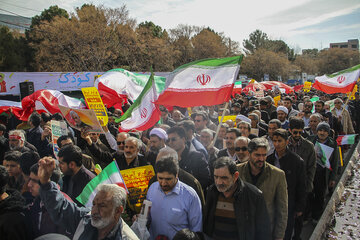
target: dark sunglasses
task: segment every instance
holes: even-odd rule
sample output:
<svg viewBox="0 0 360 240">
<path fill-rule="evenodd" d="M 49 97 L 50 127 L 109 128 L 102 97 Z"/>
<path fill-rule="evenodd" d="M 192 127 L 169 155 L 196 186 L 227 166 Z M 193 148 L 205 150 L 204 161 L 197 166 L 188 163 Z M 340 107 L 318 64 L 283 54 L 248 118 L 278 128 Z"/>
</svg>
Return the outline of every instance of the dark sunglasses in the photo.
<svg viewBox="0 0 360 240">
<path fill-rule="evenodd" d="M 293 134 L 297 135 L 298 134 L 302 134 L 304 132 L 302 131 L 292 131 Z"/>
<path fill-rule="evenodd" d="M 237 147 L 236 146 L 235 151 L 239 152 L 240 150 L 243 151 L 247 151 L 248 149 L 248 147 Z"/>
<path fill-rule="evenodd" d="M 117 141 L 117 145 L 119 145 L 123 144 L 124 146 L 125 142 L 126 141 Z"/>
</svg>

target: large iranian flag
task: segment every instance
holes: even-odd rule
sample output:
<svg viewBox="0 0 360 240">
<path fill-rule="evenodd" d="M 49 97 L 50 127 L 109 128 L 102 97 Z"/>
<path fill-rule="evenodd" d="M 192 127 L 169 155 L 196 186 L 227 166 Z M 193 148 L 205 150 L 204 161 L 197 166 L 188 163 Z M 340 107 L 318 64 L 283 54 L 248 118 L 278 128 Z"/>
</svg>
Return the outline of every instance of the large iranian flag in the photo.
<svg viewBox="0 0 360 240">
<path fill-rule="evenodd" d="M 154 74 L 151 75 L 143 90 L 138 97 L 134 103 L 130 107 L 121 117 L 119 120 L 121 122 L 120 129 L 124 131 L 135 130 L 142 131 L 146 130 L 155 125 L 159 121 L 160 117 L 160 111 L 158 107 L 154 102 L 155 102 L 158 96 L 155 85 Z"/>
<path fill-rule="evenodd" d="M 134 102 L 137 99 L 144 88 L 149 78 L 149 75 L 131 72 L 124 69 L 119 68 L 117 69 L 113 69 L 107 72 L 100 77 L 96 79 L 94 85 L 98 90 L 102 98 L 103 102 L 107 107 L 111 107 L 117 103 L 121 103 L 126 102 L 127 98 Z M 156 87 L 158 93 L 162 92 L 165 86 L 165 82 L 166 78 L 159 76 L 154 76 Z"/>
<path fill-rule="evenodd" d="M 219 104 L 229 100 L 231 95 L 235 80 L 236 80 L 240 66 L 242 56 L 231 57 L 218 59 L 208 59 L 192 62 L 181 66 L 168 75 L 166 79 L 166 83 L 164 92 L 159 97 L 156 103 L 161 105 L 187 107 L 204 105 L 209 106 Z"/>
<path fill-rule="evenodd" d="M 348 93 L 352 91 L 356 83 L 360 76 L 360 64 L 351 68 L 343 70 L 339 72 L 329 75 L 325 75 L 318 77 L 315 78 L 315 83 L 311 86 L 314 88 L 329 94 L 338 93 Z"/>
<path fill-rule="evenodd" d="M 119 169 L 117 165 L 116 161 L 112 161 L 108 166 L 107 165 L 103 171 L 102 171 L 86 185 L 82 192 L 76 199 L 85 206 L 91 209 L 93 200 L 95 197 L 97 192 L 97 186 L 101 184 L 116 184 L 121 187 L 122 187 L 128 192 L 124 181 L 122 177 Z"/>
</svg>

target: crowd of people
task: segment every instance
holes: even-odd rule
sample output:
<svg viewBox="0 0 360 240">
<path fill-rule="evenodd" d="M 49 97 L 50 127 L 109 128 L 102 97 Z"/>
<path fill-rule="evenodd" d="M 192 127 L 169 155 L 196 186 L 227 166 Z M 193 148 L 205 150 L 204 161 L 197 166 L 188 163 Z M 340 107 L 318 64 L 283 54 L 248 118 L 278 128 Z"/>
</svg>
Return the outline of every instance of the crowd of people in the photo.
<svg viewBox="0 0 360 240">
<path fill-rule="evenodd" d="M 53 150 L 50 120 L 65 121 L 61 114 L 32 113 L 27 122 L 21 122 L 10 113 L 0 115 L 0 239 L 127 239 L 139 239 L 130 227 L 137 220 L 138 212 L 126 207 L 127 192 L 122 188 L 112 184 L 100 184 L 91 209 L 86 208 L 76 199 L 85 187 L 98 173 L 95 166 L 105 167 L 115 160 L 120 170 L 152 165 L 156 175 L 150 180 L 146 199 L 152 202 L 147 227 L 151 239 L 300 239 L 304 222 L 318 223 L 324 209 L 326 196 L 334 189 L 340 166 L 340 155 L 336 141 L 337 136 L 360 133 L 360 102 L 359 93 L 355 93 L 355 100 L 347 101 L 346 95 L 329 95 L 319 92 L 281 94 L 281 99 L 275 103 L 275 91 L 268 91 L 260 98 L 239 93 L 231 99 L 227 108 L 225 104 L 187 108 L 160 106 L 161 121 L 146 131 L 119 132 L 119 124 L 116 120 L 127 109 L 108 108 L 109 122 L 103 129 L 105 134 L 93 133 L 86 128 L 81 131 L 68 127 L 68 133 L 58 138 L 57 143 L 59 150 L 56 158 Z M 318 142 L 333 149 L 328 160 L 330 167 L 323 163 L 322 155 L 316 146 Z M 223 114 L 230 117 L 224 122 L 218 123 Z M 342 155 L 349 148 L 345 144 Z"/>
</svg>

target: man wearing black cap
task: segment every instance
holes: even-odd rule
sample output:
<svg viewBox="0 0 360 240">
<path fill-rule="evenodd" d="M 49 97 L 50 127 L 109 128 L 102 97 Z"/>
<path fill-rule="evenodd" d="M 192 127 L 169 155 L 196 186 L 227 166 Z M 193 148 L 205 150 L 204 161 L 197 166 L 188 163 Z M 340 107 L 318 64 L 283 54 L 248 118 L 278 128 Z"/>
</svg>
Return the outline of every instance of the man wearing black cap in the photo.
<svg viewBox="0 0 360 240">
<path fill-rule="evenodd" d="M 329 160 L 331 169 L 327 168 L 321 164 L 321 159 L 322 154 L 316 153 L 317 160 L 316 169 L 314 180 L 314 188 L 311 201 L 312 209 L 312 218 L 316 221 L 320 218 L 324 208 L 325 198 L 326 193 L 329 188 L 333 188 L 335 185 L 336 174 L 338 165 L 338 155 L 339 157 L 336 141 L 329 136 L 330 132 L 330 125 L 326 122 L 320 122 L 316 128 L 317 134 L 308 138 L 315 146 L 317 142 L 326 145 L 334 149 L 331 155 Z"/>
</svg>

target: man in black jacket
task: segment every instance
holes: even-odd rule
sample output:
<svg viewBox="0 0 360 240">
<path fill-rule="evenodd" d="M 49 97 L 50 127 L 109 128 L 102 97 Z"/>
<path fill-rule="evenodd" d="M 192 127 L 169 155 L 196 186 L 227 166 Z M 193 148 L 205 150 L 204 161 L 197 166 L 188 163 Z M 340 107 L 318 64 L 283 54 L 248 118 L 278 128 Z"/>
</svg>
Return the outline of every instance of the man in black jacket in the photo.
<svg viewBox="0 0 360 240">
<path fill-rule="evenodd" d="M 186 171 L 194 176 L 201 184 L 203 191 L 209 185 L 210 177 L 209 165 L 205 158 L 203 154 L 199 152 L 194 149 L 190 149 L 186 142 L 186 135 L 185 130 L 181 127 L 176 126 L 171 128 L 167 131 L 168 137 L 168 145 L 178 153 L 179 160 L 179 164 L 180 168 Z"/>
<path fill-rule="evenodd" d="M 289 150 L 287 146 L 289 142 L 288 137 L 288 132 L 284 129 L 277 129 L 273 134 L 273 138 L 272 138 L 275 149 L 274 153 L 273 153 L 267 157 L 267 162 L 279 168 L 285 172 L 288 190 L 288 221 L 287 228 L 285 234 L 285 240 L 291 239 L 292 234 L 294 226 L 295 218 L 302 215 L 305 207 L 306 192 L 305 177 L 305 170 L 304 161 L 295 153 Z"/>
<path fill-rule="evenodd" d="M 211 237 L 215 239 L 239 239 L 243 240 L 252 239 L 271 239 L 270 221 L 263 196 L 261 191 L 254 186 L 244 182 L 240 179 L 235 162 L 229 157 L 222 157 L 214 162 L 214 178 L 215 184 L 209 187 L 208 189 L 203 219 L 203 232 Z"/>
</svg>

